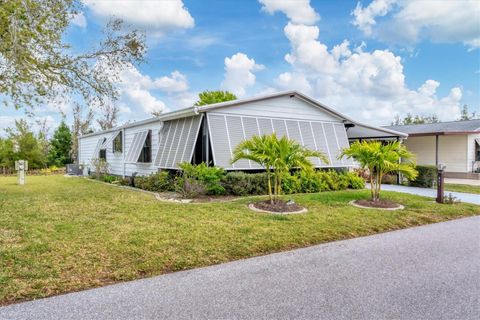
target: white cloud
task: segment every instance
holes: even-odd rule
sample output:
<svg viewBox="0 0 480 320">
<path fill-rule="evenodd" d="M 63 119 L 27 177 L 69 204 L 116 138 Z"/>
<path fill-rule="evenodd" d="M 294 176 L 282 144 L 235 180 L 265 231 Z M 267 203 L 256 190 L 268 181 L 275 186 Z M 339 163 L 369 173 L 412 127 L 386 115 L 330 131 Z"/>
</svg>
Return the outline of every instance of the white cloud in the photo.
<svg viewBox="0 0 480 320">
<path fill-rule="evenodd" d="M 254 58 L 250 59 L 246 54 L 240 52 L 235 54 L 231 58 L 227 57 L 224 59 L 225 64 L 225 72 L 224 79 L 221 85 L 223 89 L 230 91 L 238 96 L 243 96 L 246 92 L 246 88 L 251 86 L 255 84 L 256 77 L 254 74 L 254 72 L 264 69 L 264 65 L 256 64 Z"/>
<path fill-rule="evenodd" d="M 367 35 L 390 43 L 413 44 L 421 40 L 426 39 L 440 43 L 451 43 L 460 42 L 472 48 L 480 48 L 480 25 L 478 21 L 480 14 L 480 3 L 476 0 L 437 1 L 431 0 L 373 0 L 368 6 L 364 7 L 359 3 L 352 13 L 354 19 L 352 23 Z"/>
<path fill-rule="evenodd" d="M 72 24 L 73 24 L 81 28 L 86 28 L 87 24 L 87 22 L 83 12 L 79 12 L 73 15 L 71 20 Z"/>
<path fill-rule="evenodd" d="M 368 51 L 364 43 L 356 47 L 351 47 L 350 43 L 346 40 L 330 49 L 319 40 L 319 30 L 317 26 L 311 26 L 288 23 L 284 30 L 286 37 L 290 40 L 291 49 L 284 59 L 292 66 L 292 71 L 280 74 L 274 81 L 277 89 L 297 89 L 313 96 L 323 102 L 356 119 L 362 119 L 372 123 L 387 124 L 392 120 L 395 114 L 404 115 L 408 112 L 415 114 L 429 114 L 436 113 L 441 120 L 454 119 L 459 116 L 462 93 L 461 88 L 452 88 L 449 94 L 444 97 L 437 97 L 437 90 L 441 83 L 434 80 L 427 80 L 419 89 L 411 89 L 406 85 L 404 70 L 401 58 L 388 50 L 378 50 Z"/>
<path fill-rule="evenodd" d="M 186 76 L 178 71 L 173 71 L 170 76 L 163 76 L 154 80 L 153 83 L 153 87 L 157 88 L 168 93 L 185 91 L 188 90 L 188 85 L 187 81 Z"/>
<path fill-rule="evenodd" d="M 107 17 L 114 16 L 122 19 L 136 28 L 147 30 L 151 36 L 162 36 L 171 30 L 192 28 L 194 25 L 194 20 L 187 9 L 184 5 L 182 0 L 157 1 L 141 0 L 119 0 L 113 1 L 91 0 L 83 0 L 84 4 L 96 15 L 100 17 Z"/>
<path fill-rule="evenodd" d="M 318 21 L 320 17 L 310 5 L 310 0 L 258 0 L 263 5 L 261 9 L 270 14 L 274 14 L 276 11 L 280 11 L 284 13 L 293 23 L 298 23 L 310 25 Z"/>
</svg>

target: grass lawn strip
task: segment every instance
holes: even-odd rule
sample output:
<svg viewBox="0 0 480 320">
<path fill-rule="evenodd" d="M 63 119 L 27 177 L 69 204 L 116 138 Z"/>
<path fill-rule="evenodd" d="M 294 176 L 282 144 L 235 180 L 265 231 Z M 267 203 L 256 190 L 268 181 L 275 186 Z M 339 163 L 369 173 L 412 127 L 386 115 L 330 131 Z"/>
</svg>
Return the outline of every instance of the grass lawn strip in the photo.
<svg viewBox="0 0 480 320">
<path fill-rule="evenodd" d="M 463 184 L 447 184 L 449 183 L 445 184 L 445 191 L 448 192 L 448 191 L 455 192 L 459 192 L 476 194 L 480 194 L 480 186 L 467 185 Z"/>
<path fill-rule="evenodd" d="M 348 204 L 349 201 L 369 198 L 369 190 L 328 192 L 313 194 L 291 195 L 284 197 L 308 208 L 308 214 L 284 215 L 260 214 L 252 211 L 246 206 L 253 201 L 251 197 L 221 203 L 187 204 L 160 202 L 152 195 L 79 179 L 69 179 L 62 176 L 29 176 L 25 186 L 16 186 L 16 177 L 0 177 L 0 305 L 100 286 L 107 284 L 209 265 L 322 243 L 480 214 L 480 207 L 470 204 L 439 205 L 428 198 L 392 192 L 382 192 L 383 197 L 404 205 L 406 209 L 397 211 L 381 211 L 356 208 Z"/>
</svg>

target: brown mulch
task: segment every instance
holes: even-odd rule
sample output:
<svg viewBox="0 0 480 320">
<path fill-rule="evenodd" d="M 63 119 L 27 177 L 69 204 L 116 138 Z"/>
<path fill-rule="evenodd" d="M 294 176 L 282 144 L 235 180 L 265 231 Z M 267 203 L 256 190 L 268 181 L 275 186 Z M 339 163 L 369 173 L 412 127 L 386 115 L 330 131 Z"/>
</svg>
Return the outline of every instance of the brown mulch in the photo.
<svg viewBox="0 0 480 320">
<path fill-rule="evenodd" d="M 379 200 L 377 201 L 367 200 L 361 199 L 363 200 L 358 200 L 354 201 L 354 203 L 359 205 L 367 207 L 380 208 L 386 208 L 390 209 L 391 208 L 395 208 L 399 207 L 399 204 L 396 203 L 388 200 Z"/>
<path fill-rule="evenodd" d="M 304 208 L 295 203 L 287 203 L 286 201 L 280 200 L 276 203 L 272 204 L 271 205 L 270 200 L 263 200 L 265 201 L 260 201 L 253 204 L 255 208 L 268 211 L 277 212 L 294 212 L 302 210 Z"/>
</svg>

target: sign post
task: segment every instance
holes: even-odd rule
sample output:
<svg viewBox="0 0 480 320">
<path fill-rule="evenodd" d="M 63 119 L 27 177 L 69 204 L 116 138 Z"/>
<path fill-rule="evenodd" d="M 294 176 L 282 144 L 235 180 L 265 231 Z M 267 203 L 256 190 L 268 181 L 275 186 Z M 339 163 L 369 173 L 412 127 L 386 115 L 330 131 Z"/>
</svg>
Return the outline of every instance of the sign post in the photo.
<svg viewBox="0 0 480 320">
<path fill-rule="evenodd" d="M 17 160 L 19 161 L 15 161 L 15 169 L 17 170 L 18 174 L 18 184 L 20 185 L 24 185 L 25 183 L 25 176 L 26 172 L 28 169 L 28 161 L 26 160 Z"/>
<path fill-rule="evenodd" d="M 439 203 L 444 203 L 444 175 L 446 166 L 442 164 L 438 164 L 437 167 L 437 195 L 436 202 Z"/>
</svg>

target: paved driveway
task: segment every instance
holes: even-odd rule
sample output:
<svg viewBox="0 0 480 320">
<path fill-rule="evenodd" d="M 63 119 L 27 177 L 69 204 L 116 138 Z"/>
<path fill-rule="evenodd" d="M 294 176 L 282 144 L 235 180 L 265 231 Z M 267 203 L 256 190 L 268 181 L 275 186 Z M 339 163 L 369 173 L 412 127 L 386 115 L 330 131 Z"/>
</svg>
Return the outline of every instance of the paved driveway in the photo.
<svg viewBox="0 0 480 320">
<path fill-rule="evenodd" d="M 437 189 L 413 187 L 398 185 L 392 185 L 382 184 L 382 190 L 393 191 L 424 196 L 436 198 L 437 193 Z M 445 196 L 451 194 L 462 202 L 476 204 L 480 205 L 480 195 L 476 194 L 456 192 L 444 191 Z M 366 187 L 369 188 L 369 184 L 366 184 Z"/>
<path fill-rule="evenodd" d="M 0 319 L 217 319 L 470 319 L 477 319 L 480 312 L 480 216 L 322 245 L 204 268 L 136 281 L 0 308 Z"/>
</svg>

